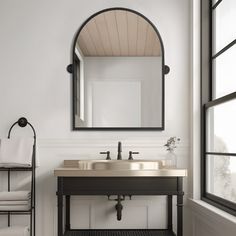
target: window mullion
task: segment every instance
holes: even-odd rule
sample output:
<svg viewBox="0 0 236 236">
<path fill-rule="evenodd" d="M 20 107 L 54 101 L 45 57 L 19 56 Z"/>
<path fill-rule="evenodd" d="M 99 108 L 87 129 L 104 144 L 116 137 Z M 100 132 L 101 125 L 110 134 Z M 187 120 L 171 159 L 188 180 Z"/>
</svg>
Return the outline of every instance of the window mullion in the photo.
<svg viewBox="0 0 236 236">
<path fill-rule="evenodd" d="M 205 154 L 209 155 L 213 155 L 226 156 L 236 156 L 236 153 L 228 153 L 214 152 L 207 152 L 206 150 Z"/>
<path fill-rule="evenodd" d="M 222 0 L 218 0 L 212 7 L 212 10 L 216 9 L 218 5 L 222 2 Z"/>
<path fill-rule="evenodd" d="M 236 92 L 232 92 L 234 93 L 231 93 L 222 97 L 215 99 L 209 102 L 204 105 L 205 109 L 207 109 L 207 108 L 215 106 L 226 102 L 236 98 Z"/>
<path fill-rule="evenodd" d="M 232 42 L 227 45 L 222 49 L 214 55 L 213 54 L 212 59 L 215 59 L 216 58 L 225 52 L 230 48 L 236 44 L 236 40 L 235 38 Z"/>
</svg>

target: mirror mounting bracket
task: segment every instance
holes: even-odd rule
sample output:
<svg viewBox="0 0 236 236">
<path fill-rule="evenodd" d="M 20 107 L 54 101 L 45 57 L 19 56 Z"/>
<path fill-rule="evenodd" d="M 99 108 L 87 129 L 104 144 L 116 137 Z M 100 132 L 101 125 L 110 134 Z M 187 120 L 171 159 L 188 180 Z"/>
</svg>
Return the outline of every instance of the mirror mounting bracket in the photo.
<svg viewBox="0 0 236 236">
<path fill-rule="evenodd" d="M 71 74 L 73 73 L 73 64 L 69 64 L 66 68 L 67 72 Z"/>
<path fill-rule="evenodd" d="M 170 67 L 167 65 L 165 65 L 164 68 L 164 74 L 168 74 L 170 71 Z"/>
</svg>

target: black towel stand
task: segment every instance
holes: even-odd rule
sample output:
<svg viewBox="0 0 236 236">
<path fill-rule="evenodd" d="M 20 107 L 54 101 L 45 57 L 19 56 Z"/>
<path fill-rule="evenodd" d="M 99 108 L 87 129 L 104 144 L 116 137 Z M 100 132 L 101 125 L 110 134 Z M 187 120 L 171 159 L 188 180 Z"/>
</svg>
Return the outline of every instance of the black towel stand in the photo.
<svg viewBox="0 0 236 236">
<path fill-rule="evenodd" d="M 34 143 L 33 146 L 32 165 L 29 167 L 0 167 L 0 171 L 7 171 L 8 173 L 8 191 L 11 191 L 11 178 L 10 180 L 11 175 L 11 171 L 31 171 L 32 175 L 31 176 L 31 202 L 30 209 L 28 210 L 6 211 L 0 211 L 0 214 L 8 215 L 8 227 L 12 226 L 11 225 L 11 215 L 20 215 L 29 214 L 30 216 L 30 236 L 35 236 L 36 234 L 36 230 L 35 225 L 36 220 L 35 214 L 36 216 L 35 209 L 35 199 L 36 201 L 35 192 L 36 188 L 35 187 L 35 174 L 36 162 L 35 158 L 36 154 L 36 132 L 34 128 L 31 123 L 28 122 L 26 118 L 22 117 L 12 125 L 9 130 L 8 134 L 8 138 L 10 139 L 12 130 L 15 125 L 18 125 L 23 128 L 27 126 L 28 125 L 30 126 L 33 132 Z"/>
</svg>

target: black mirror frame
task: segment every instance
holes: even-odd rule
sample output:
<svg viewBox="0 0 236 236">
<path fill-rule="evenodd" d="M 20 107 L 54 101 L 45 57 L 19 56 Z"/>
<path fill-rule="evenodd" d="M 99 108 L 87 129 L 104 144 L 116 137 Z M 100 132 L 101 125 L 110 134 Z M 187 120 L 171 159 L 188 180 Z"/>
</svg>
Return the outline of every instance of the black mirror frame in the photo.
<svg viewBox="0 0 236 236">
<path fill-rule="evenodd" d="M 73 40 L 72 53 L 72 64 L 67 65 L 67 71 L 72 74 L 72 78 L 73 82 L 72 83 L 72 130 L 74 131 L 79 130 L 84 131 L 82 130 L 96 131 L 94 130 L 106 131 L 110 130 L 111 131 L 162 131 L 165 129 L 165 74 L 168 74 L 170 70 L 169 66 L 165 65 L 165 58 L 164 47 L 162 39 L 159 32 L 154 24 L 145 16 L 139 12 L 136 11 L 132 9 L 120 7 L 115 7 L 111 8 L 107 8 L 97 12 L 92 15 L 84 21 L 75 35 Z M 151 25 L 158 36 L 160 42 L 162 53 L 162 125 L 159 127 L 76 127 L 75 124 L 75 106 L 76 106 L 74 97 L 75 97 L 76 80 L 75 75 L 75 66 L 74 66 L 76 58 L 74 53 L 76 45 L 77 40 L 80 33 L 83 28 L 91 19 L 100 14 L 108 11 L 112 11 L 115 10 L 123 10 L 131 12 L 140 16 L 143 18 Z"/>
</svg>

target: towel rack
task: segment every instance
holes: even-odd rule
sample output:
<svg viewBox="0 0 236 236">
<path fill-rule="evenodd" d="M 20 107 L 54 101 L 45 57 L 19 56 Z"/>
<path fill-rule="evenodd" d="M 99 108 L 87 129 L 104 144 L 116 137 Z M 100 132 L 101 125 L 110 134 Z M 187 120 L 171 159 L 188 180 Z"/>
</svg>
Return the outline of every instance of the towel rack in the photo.
<svg viewBox="0 0 236 236">
<path fill-rule="evenodd" d="M 17 125 L 21 127 L 22 128 L 26 127 L 28 125 L 31 127 L 33 134 L 34 141 L 33 146 L 32 163 L 30 167 L 0 167 L 0 171 L 7 171 L 8 175 L 8 191 L 11 191 L 11 172 L 14 171 L 30 171 L 31 173 L 31 191 L 30 208 L 29 210 L 5 211 L 0 211 L 0 214 L 8 215 L 8 227 L 12 226 L 11 225 L 11 215 L 30 215 L 30 236 L 35 236 L 36 228 L 35 229 L 36 222 L 35 224 L 36 220 L 35 214 L 36 216 L 35 210 L 36 212 L 35 205 L 36 196 L 35 192 L 36 188 L 35 187 L 35 174 L 36 162 L 35 158 L 36 154 L 36 132 L 33 126 L 25 117 L 21 117 L 14 123 L 12 125 L 9 130 L 8 134 L 8 138 L 10 139 L 13 128 Z"/>
</svg>

